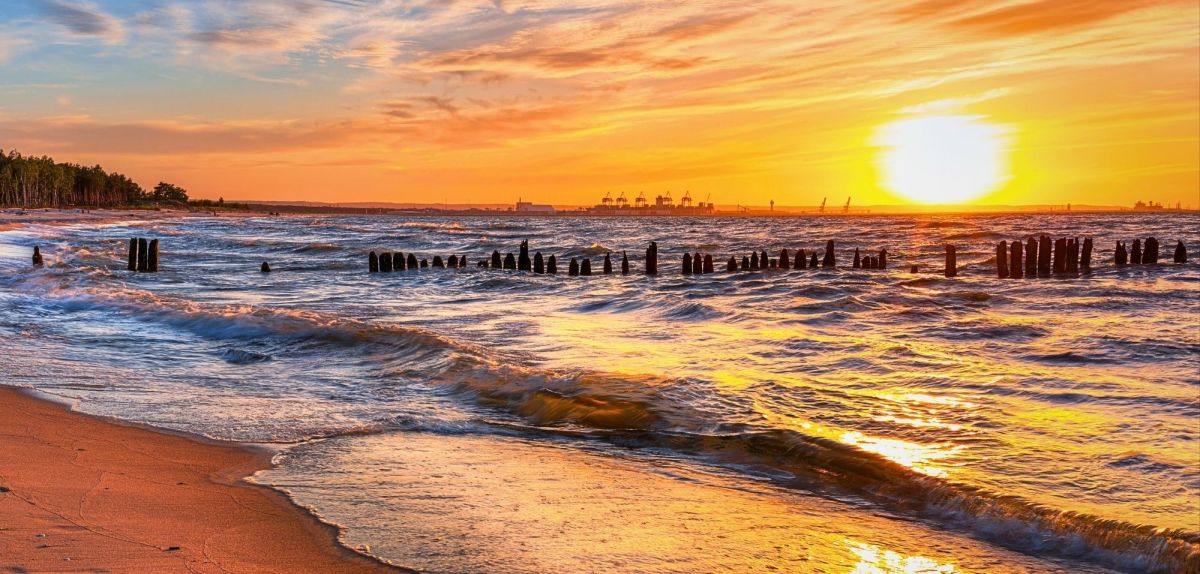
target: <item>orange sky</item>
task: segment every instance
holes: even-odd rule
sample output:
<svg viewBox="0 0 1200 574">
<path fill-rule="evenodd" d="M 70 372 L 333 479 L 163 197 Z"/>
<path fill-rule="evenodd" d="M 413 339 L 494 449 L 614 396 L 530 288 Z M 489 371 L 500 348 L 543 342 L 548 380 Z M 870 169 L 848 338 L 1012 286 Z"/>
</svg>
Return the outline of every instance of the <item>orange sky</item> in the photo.
<svg viewBox="0 0 1200 574">
<path fill-rule="evenodd" d="M 0 147 L 123 171 L 149 187 L 161 179 L 181 184 L 196 198 L 508 203 L 517 198 L 559 204 L 593 204 L 605 193 L 690 193 L 723 204 L 813 205 L 826 196 L 836 205 L 852 194 L 856 205 L 905 203 L 880 183 L 878 129 L 895 120 L 932 115 L 966 115 L 1002 129 L 1008 178 L 978 204 L 1131 204 L 1138 199 L 1200 205 L 1200 6 L 1196 1 L 1152 2 L 1142 0 L 805 2 L 717 2 L 360 0 L 132 1 L 21 0 L 0 30 Z"/>
</svg>

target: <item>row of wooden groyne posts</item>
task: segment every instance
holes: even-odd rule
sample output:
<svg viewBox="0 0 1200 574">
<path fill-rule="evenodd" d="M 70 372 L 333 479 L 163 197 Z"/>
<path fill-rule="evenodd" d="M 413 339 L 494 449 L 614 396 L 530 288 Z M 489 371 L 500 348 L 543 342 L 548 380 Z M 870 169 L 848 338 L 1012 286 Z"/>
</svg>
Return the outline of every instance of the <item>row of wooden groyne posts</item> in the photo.
<svg viewBox="0 0 1200 574">
<path fill-rule="evenodd" d="M 1090 270 L 1093 250 L 1092 238 L 1056 238 L 1042 235 L 1022 241 L 1001 241 L 996 246 L 996 270 L 999 278 L 1039 277 Z M 811 254 L 800 248 L 793 255 L 785 247 L 775 259 L 764 250 L 745 255 L 739 260 L 732 255 L 726 262 L 724 271 L 821 268 L 836 268 L 835 241 L 828 240 L 823 255 L 814 250 Z M 368 258 L 368 272 L 389 272 L 423 268 L 465 268 L 468 264 L 466 255 L 435 256 L 432 260 L 418 258 L 412 253 L 370 251 Z M 539 252 L 530 257 L 528 241 L 523 241 L 516 256 L 493 251 L 490 258 L 478 262 L 477 267 L 529 271 L 540 274 L 558 274 L 556 255 L 545 257 Z M 1150 236 L 1143 242 L 1136 238 L 1128 248 L 1124 242 L 1117 242 L 1114 252 L 1114 266 L 1158 265 L 1160 254 L 1159 241 Z M 157 272 L 159 265 L 159 243 L 158 239 L 130 238 L 127 270 L 141 272 Z M 714 273 L 713 255 L 696 252 L 682 255 L 682 274 L 687 275 Z M 887 269 L 889 253 L 885 247 L 876 254 L 861 255 L 856 247 L 852 265 L 856 269 Z M 591 258 L 572 258 L 567 267 L 570 276 L 591 276 Z M 658 245 L 652 241 L 646 250 L 644 270 L 647 275 L 658 275 Z M 945 247 L 945 277 L 956 277 L 958 271 L 956 246 L 947 243 Z M 1181 239 L 1174 249 L 1173 261 L 1177 264 L 1187 263 L 1187 251 Z M 600 273 L 613 274 L 611 253 L 605 253 Z M 630 262 L 626 252 L 622 251 L 620 264 L 621 274 L 630 274 Z M 32 260 L 35 267 L 44 264 L 40 248 L 35 245 Z M 262 262 L 261 272 L 271 272 L 269 262 Z M 911 265 L 910 272 L 918 273 L 918 265 Z"/>
<path fill-rule="evenodd" d="M 1054 238 L 1043 235 L 1013 242 L 1001 241 L 996 246 L 996 269 L 999 278 L 1019 278 L 1078 272 L 1092 269 L 1093 240 L 1089 238 Z M 725 263 L 725 271 L 781 269 L 836 268 L 835 241 L 828 240 L 823 255 L 815 250 L 810 254 L 801 248 L 793 254 L 785 248 L 773 259 L 765 250 L 745 255 L 739 260 L 732 255 Z M 417 258 L 413 253 L 371 251 L 368 256 L 369 272 L 388 272 L 431 267 L 438 268 L 467 267 L 466 255 L 435 256 L 432 261 Z M 477 262 L 477 267 L 526 271 L 541 274 L 558 274 L 556 255 L 545 257 L 538 251 L 530 258 L 528 241 L 523 241 L 516 256 L 511 252 L 503 255 L 496 249 L 489 258 Z M 1159 259 L 1159 242 L 1151 236 L 1144 243 L 1139 239 L 1134 240 L 1130 249 L 1122 242 L 1117 242 L 1113 263 L 1118 267 L 1143 264 L 1157 264 Z M 684 275 L 705 274 L 715 272 L 712 254 L 683 253 L 681 270 Z M 888 252 L 885 247 L 876 254 L 862 255 L 857 247 L 854 252 L 852 267 L 856 269 L 888 269 Z M 592 276 L 592 259 L 571 257 L 568 267 L 569 276 Z M 651 242 L 645 252 L 644 271 L 646 275 L 658 275 L 658 247 L 656 242 Z M 945 277 L 956 277 L 958 272 L 956 246 L 947 243 L 945 247 Z M 1187 263 L 1187 252 L 1181 239 L 1175 246 L 1174 263 Z M 613 274 L 612 253 L 605 253 L 602 263 L 601 274 Z M 630 262 L 626 251 L 622 251 L 620 265 L 621 274 L 630 274 Z M 912 265 L 909 271 L 916 273 L 919 267 Z"/>
</svg>

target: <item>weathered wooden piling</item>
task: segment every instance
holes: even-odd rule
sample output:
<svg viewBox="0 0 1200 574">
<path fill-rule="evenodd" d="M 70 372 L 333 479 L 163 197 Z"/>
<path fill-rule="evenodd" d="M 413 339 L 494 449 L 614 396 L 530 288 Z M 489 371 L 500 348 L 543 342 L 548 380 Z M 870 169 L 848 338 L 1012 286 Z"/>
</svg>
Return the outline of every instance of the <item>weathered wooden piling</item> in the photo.
<svg viewBox="0 0 1200 574">
<path fill-rule="evenodd" d="M 1173 259 L 1174 263 L 1178 264 L 1182 264 L 1187 262 L 1187 254 L 1185 245 L 1183 241 L 1179 240 L 1174 251 L 1174 255 Z"/>
<path fill-rule="evenodd" d="M 509 270 L 516 270 L 517 266 L 516 259 L 512 253 L 506 253 L 503 263 L 503 268 Z"/>
<path fill-rule="evenodd" d="M 1065 260 L 1066 242 L 1064 238 L 1057 238 L 1053 244 L 1053 272 L 1057 274 L 1065 272 Z"/>
<path fill-rule="evenodd" d="M 752 252 L 749 261 L 749 269 L 755 270 L 759 268 L 759 260 L 757 252 Z"/>
<path fill-rule="evenodd" d="M 789 251 L 785 248 L 781 250 L 779 261 L 779 269 L 787 269 L 791 268 L 791 261 Z"/>
<path fill-rule="evenodd" d="M 1048 276 L 1051 271 L 1051 263 L 1052 251 L 1050 238 L 1046 235 L 1042 235 L 1039 239 L 1038 248 L 1038 258 L 1037 273 L 1041 276 Z"/>
<path fill-rule="evenodd" d="M 580 266 L 580 275 L 585 276 L 591 276 L 591 267 L 590 258 L 582 258 Z"/>
<path fill-rule="evenodd" d="M 832 239 L 827 241 L 826 249 L 822 263 L 822 267 L 832 268 L 836 267 L 835 252 L 835 243 Z"/>
<path fill-rule="evenodd" d="M 711 254 L 706 254 L 704 258 L 703 267 L 704 273 L 708 274 L 714 272 L 714 266 L 713 259 Z"/>
<path fill-rule="evenodd" d="M 502 261 L 502 257 L 498 250 L 494 250 L 491 256 L 491 260 L 490 267 L 495 269 L 499 269 L 503 267 Z"/>
<path fill-rule="evenodd" d="M 612 274 L 613 272 L 610 254 L 606 252 L 604 257 L 602 270 L 603 274 L 608 275 Z"/>
<path fill-rule="evenodd" d="M 1003 240 L 996 245 L 996 261 L 998 278 L 1009 278 L 1008 259 L 1008 251 L 1007 242 Z"/>
<path fill-rule="evenodd" d="M 819 266 L 819 261 L 818 254 L 815 250 L 810 257 L 809 267 L 815 269 Z"/>
<path fill-rule="evenodd" d="M 260 270 L 263 273 L 267 273 L 271 272 L 271 268 L 268 262 L 265 261 L 261 263 Z"/>
<path fill-rule="evenodd" d="M 1035 237 L 1030 236 L 1027 240 L 1025 246 L 1025 274 L 1029 277 L 1036 277 L 1037 273 L 1038 243 Z"/>
<path fill-rule="evenodd" d="M 1141 239 L 1134 239 L 1130 252 L 1130 264 L 1134 265 L 1138 265 L 1142 263 L 1142 254 Z"/>
<path fill-rule="evenodd" d="M 628 258 L 627 253 L 624 249 L 622 253 L 621 271 L 623 275 L 628 275 L 630 271 Z"/>
<path fill-rule="evenodd" d="M 138 260 L 137 271 L 144 272 L 148 269 L 148 241 L 144 238 L 138 238 Z"/>
<path fill-rule="evenodd" d="M 370 251 L 368 259 L 368 264 L 369 272 L 374 273 L 379 272 L 379 262 L 377 254 L 373 251 Z M 131 262 L 130 261 L 131 268 L 136 268 L 136 262 L 132 260 L 135 255 L 136 246 L 131 246 Z"/>
<path fill-rule="evenodd" d="M 569 267 L 568 272 L 569 276 L 578 276 L 580 272 L 580 267 L 578 261 L 573 257 L 569 263 Z"/>
<path fill-rule="evenodd" d="M 946 244 L 945 247 L 945 276 L 949 278 L 952 277 L 956 277 L 957 272 L 956 249 L 954 245 Z"/>
<path fill-rule="evenodd" d="M 751 269 L 750 258 L 747 256 L 743 256 L 741 263 L 741 270 L 747 270 Z"/>
<path fill-rule="evenodd" d="M 1145 241 L 1142 257 L 1142 264 L 1157 265 L 1159 260 L 1159 243 L 1157 239 L 1152 236 Z"/>
<path fill-rule="evenodd" d="M 555 255 L 550 255 L 547 260 L 546 267 L 546 274 L 556 274 L 557 272 L 556 259 Z"/>
<path fill-rule="evenodd" d="M 1080 268 L 1084 270 L 1090 270 L 1091 266 L 1091 258 L 1094 247 L 1092 238 L 1086 237 L 1083 242 L 1081 257 Z"/>
<path fill-rule="evenodd" d="M 402 271 L 406 270 L 408 266 L 407 266 L 405 254 L 402 252 L 392 252 L 392 263 L 393 271 Z"/>
<path fill-rule="evenodd" d="M 803 269 L 807 267 L 807 257 L 806 253 L 804 249 L 799 249 L 794 260 L 794 269 Z"/>
<path fill-rule="evenodd" d="M 1074 238 L 1067 241 L 1066 258 L 1066 271 L 1069 273 L 1078 273 L 1078 263 L 1079 247 L 1078 238 Z"/>
<path fill-rule="evenodd" d="M 422 268 L 428 268 L 429 266 L 429 260 L 427 259 L 422 258 L 420 261 L 419 267 Z"/>
<path fill-rule="evenodd" d="M 379 270 L 382 272 L 393 272 L 392 257 L 392 252 L 382 252 L 379 256 Z"/>
<path fill-rule="evenodd" d="M 690 253 L 686 253 L 683 255 L 682 266 L 682 274 L 687 275 L 692 274 L 692 267 L 693 263 L 692 258 Z"/>
<path fill-rule="evenodd" d="M 128 271 L 137 271 L 138 251 L 138 242 L 136 238 L 131 238 L 129 243 L 128 258 Z"/>
<path fill-rule="evenodd" d="M 693 257 L 693 273 L 698 274 L 704 274 L 703 258 L 698 251 Z"/>
<path fill-rule="evenodd" d="M 778 262 L 775 258 L 770 258 L 768 264 L 768 268 L 771 269 L 777 269 L 778 267 Z"/>
<path fill-rule="evenodd" d="M 887 248 L 882 248 L 879 253 L 878 258 L 878 268 L 882 270 L 887 268 Z"/>
<path fill-rule="evenodd" d="M 521 271 L 531 271 L 531 260 L 528 251 L 528 240 L 523 240 L 520 245 L 517 269 Z"/>
<path fill-rule="evenodd" d="M 852 265 L 852 269 L 858 269 L 862 268 L 860 256 L 859 248 L 856 247 L 854 253 Z"/>
<path fill-rule="evenodd" d="M 1023 278 L 1023 245 L 1020 240 L 1016 240 L 1011 243 L 1009 257 L 1009 276 L 1012 278 Z"/>
<path fill-rule="evenodd" d="M 873 256 L 868 256 L 869 260 L 869 269 L 873 270 L 877 270 L 879 267 L 879 263 L 878 256 L 872 255 Z"/>
<path fill-rule="evenodd" d="M 726 264 L 726 272 L 736 272 L 738 268 L 738 264 L 735 256 L 730 256 L 730 257 Z"/>
<path fill-rule="evenodd" d="M 459 265 L 457 265 L 461 268 L 465 268 L 467 265 L 467 256 L 464 254 L 459 256 Z"/>
<path fill-rule="evenodd" d="M 154 239 L 149 242 L 148 246 L 149 252 L 148 251 L 147 272 L 158 272 L 159 246 L 159 239 Z"/>
<path fill-rule="evenodd" d="M 417 269 L 419 265 L 416 256 L 410 252 L 406 259 L 406 268 L 412 270 Z M 420 265 L 422 267 L 425 265 Z"/>
<path fill-rule="evenodd" d="M 1123 242 L 1118 241 L 1115 248 L 1114 262 L 1116 266 L 1121 267 L 1128 265 L 1128 255 L 1126 247 Z"/>
<path fill-rule="evenodd" d="M 919 272 L 919 268 L 917 264 L 912 264 L 910 267 L 910 273 L 912 274 L 916 274 Z"/>
<path fill-rule="evenodd" d="M 445 268 L 445 264 L 443 260 L 440 255 L 435 255 L 432 262 L 432 266 L 435 268 Z"/>
<path fill-rule="evenodd" d="M 540 252 L 536 252 L 533 259 L 533 272 L 539 274 L 543 274 L 545 270 L 544 260 L 542 255 Z"/>
<path fill-rule="evenodd" d="M 651 242 L 646 251 L 646 262 L 645 275 L 657 275 L 658 271 L 658 260 L 657 258 L 658 254 L 657 245 L 655 242 Z"/>
<path fill-rule="evenodd" d="M 447 267 L 451 268 L 455 268 L 459 267 L 458 259 L 456 255 L 450 255 L 447 261 Z"/>
<path fill-rule="evenodd" d="M 42 266 L 44 262 L 39 246 L 35 246 L 33 252 L 31 259 L 33 266 Z"/>
<path fill-rule="evenodd" d="M 769 257 L 766 251 L 762 250 L 760 254 L 759 261 L 759 269 L 767 269 L 769 265 Z"/>
</svg>

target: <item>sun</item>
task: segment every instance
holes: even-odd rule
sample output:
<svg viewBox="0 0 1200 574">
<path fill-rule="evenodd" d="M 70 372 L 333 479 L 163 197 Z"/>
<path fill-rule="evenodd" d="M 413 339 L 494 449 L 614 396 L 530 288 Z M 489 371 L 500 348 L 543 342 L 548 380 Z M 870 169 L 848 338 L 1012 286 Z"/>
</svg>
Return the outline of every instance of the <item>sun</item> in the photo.
<svg viewBox="0 0 1200 574">
<path fill-rule="evenodd" d="M 881 149 L 877 158 L 883 187 L 916 202 L 931 204 L 955 204 L 968 202 L 995 190 L 1009 179 L 1007 162 L 1008 130 L 1002 126 L 986 122 L 982 116 L 960 115 L 938 115 L 902 119 L 880 126 L 872 142 Z"/>
</svg>

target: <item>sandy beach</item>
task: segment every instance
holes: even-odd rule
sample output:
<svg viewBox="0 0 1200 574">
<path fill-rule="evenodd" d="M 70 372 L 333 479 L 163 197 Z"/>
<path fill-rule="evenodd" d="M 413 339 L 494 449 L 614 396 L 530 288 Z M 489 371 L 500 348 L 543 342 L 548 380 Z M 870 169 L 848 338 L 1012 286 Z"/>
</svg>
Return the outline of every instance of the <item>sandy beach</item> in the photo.
<svg viewBox="0 0 1200 574">
<path fill-rule="evenodd" d="M 276 491 L 244 482 L 245 477 L 270 465 L 270 452 L 252 447 L 211 442 L 132 426 L 70 411 L 62 405 L 34 397 L 18 389 L 0 386 L 0 500 L 0 570 L 7 572 L 389 572 L 402 572 L 338 545 L 336 529 L 323 523 Z"/>
</svg>

